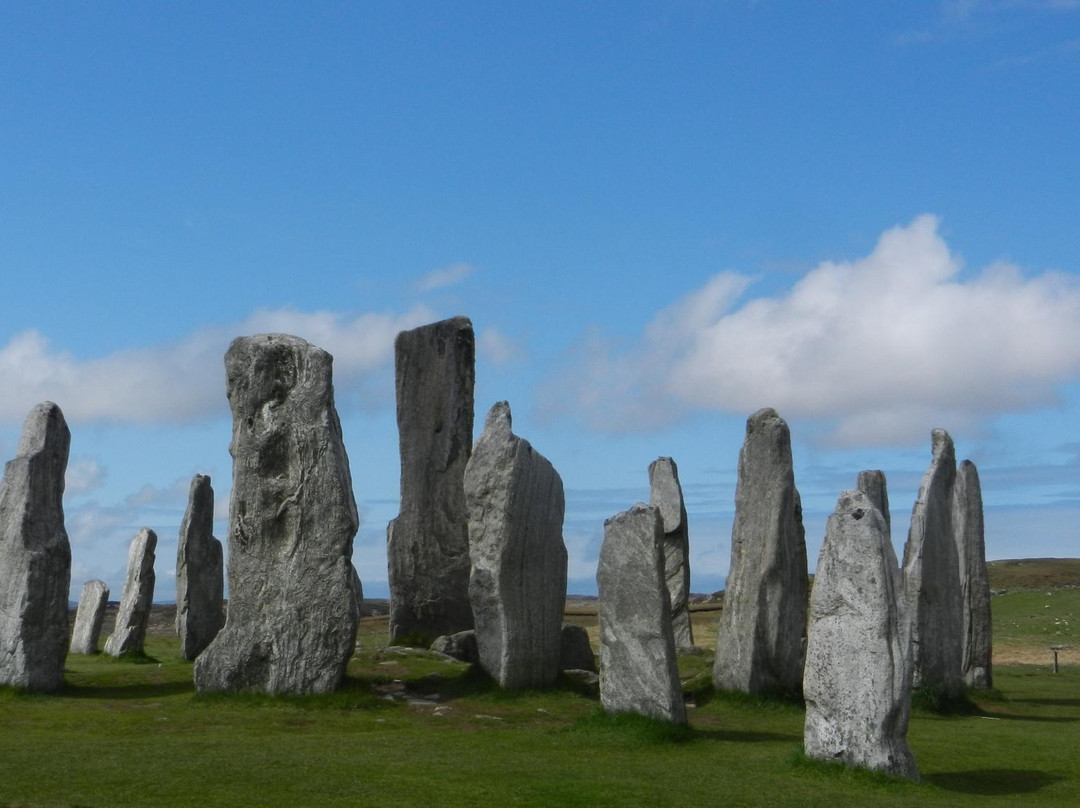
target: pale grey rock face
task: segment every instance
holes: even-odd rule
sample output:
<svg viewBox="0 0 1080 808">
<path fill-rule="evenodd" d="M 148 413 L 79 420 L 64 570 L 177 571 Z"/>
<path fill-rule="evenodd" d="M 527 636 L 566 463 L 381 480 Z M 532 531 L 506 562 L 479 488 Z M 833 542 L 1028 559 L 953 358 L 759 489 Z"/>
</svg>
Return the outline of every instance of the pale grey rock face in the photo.
<svg viewBox="0 0 1080 808">
<path fill-rule="evenodd" d="M 600 692 L 603 709 L 615 713 L 635 713 L 676 723 L 686 723 L 686 713 L 677 667 L 668 593 L 665 584 L 662 516 L 658 509 L 638 503 L 630 510 L 618 514 L 605 522 L 605 535 L 600 553 L 597 574 L 600 639 Z"/>
<path fill-rule="evenodd" d="M 804 655 L 808 577 L 801 502 L 794 482 L 789 427 L 773 409 L 761 409 L 748 419 L 744 444 L 740 452 L 731 545 L 731 559 L 715 655 L 713 681 L 716 688 L 751 693 L 798 693 L 801 689 Z"/>
<path fill-rule="evenodd" d="M 224 570 L 222 544 L 213 535 L 214 494 L 210 477 L 196 474 L 190 484 L 188 505 L 181 524 L 177 552 L 176 582 L 177 592 L 177 610 L 175 626 L 181 641 L 181 654 L 185 659 L 194 660 L 210 643 L 224 624 L 223 595 Z"/>
<path fill-rule="evenodd" d="M 592 650 L 587 631 L 584 627 L 572 624 L 563 624 L 561 630 L 561 646 L 559 666 L 561 670 L 581 670 L 595 672 L 597 669 L 595 655 Z"/>
<path fill-rule="evenodd" d="M 918 780 L 918 770 L 906 740 L 909 721 L 913 662 L 905 599 L 887 522 L 870 497 L 862 491 L 843 491 L 833 514 L 829 517 L 810 602 L 804 689 L 806 705 L 804 744 L 807 757 L 824 761 L 841 760 L 847 764 Z"/>
<path fill-rule="evenodd" d="M 544 687 L 553 683 L 560 671 L 561 627 L 566 595 L 567 554 L 563 540 L 564 494 L 561 479 L 548 460 L 511 431 L 511 411 L 506 401 L 493 405 L 465 470 L 464 486 L 469 518 L 469 546 L 472 569 L 468 588 L 481 666 L 504 688 Z"/>
<path fill-rule="evenodd" d="M 471 322 L 463 316 L 400 332 L 395 339 L 395 378 L 401 466 L 399 516 L 389 524 L 387 549 L 390 596 L 390 640 L 414 633 L 434 637 L 472 628 L 473 620 L 468 594 L 470 572 L 468 522 L 463 485 L 465 468 L 472 448 L 475 341 Z"/>
<path fill-rule="evenodd" d="M 677 648 L 688 648 L 694 645 L 689 610 L 689 587 L 690 581 L 688 528 L 686 511 L 677 466 L 672 458 L 662 456 L 649 465 L 650 495 L 650 504 L 658 508 L 662 516 L 664 536 L 666 585 L 670 596 L 674 636 Z"/>
<path fill-rule="evenodd" d="M 61 686 L 68 645 L 68 593 L 70 585 L 71 550 L 64 524 L 63 502 L 64 480 L 70 444 L 70 433 L 60 408 L 50 401 L 36 405 L 26 418 L 15 458 L 6 464 L 0 487 L 0 683 L 40 692 L 52 692 Z"/>
<path fill-rule="evenodd" d="M 969 460 L 964 460 L 958 468 L 954 491 L 953 521 L 959 556 L 963 647 L 961 666 L 965 684 L 976 689 L 992 689 L 992 633 L 990 591 L 985 555 L 984 520 L 981 486 L 976 466 Z"/>
<path fill-rule="evenodd" d="M 450 635 L 444 635 L 435 639 L 430 647 L 431 651 L 444 654 L 460 661 L 472 664 L 478 663 L 479 659 L 475 631 L 470 629 Z"/>
<path fill-rule="evenodd" d="M 154 570 L 155 554 L 157 539 L 156 532 L 147 528 L 141 528 L 133 539 L 129 547 L 126 576 L 114 630 L 106 642 L 104 651 L 107 655 L 118 657 L 127 652 L 142 652 L 152 603 L 156 576 Z"/>
<path fill-rule="evenodd" d="M 106 583 L 97 579 L 87 581 L 83 586 L 78 604 L 69 652 L 73 654 L 95 654 L 99 653 L 98 642 L 110 591 Z"/>
<path fill-rule="evenodd" d="M 234 339 L 225 357 L 227 392 L 233 416 L 233 475 L 229 527 L 229 598 L 226 624 L 195 662 L 195 683 L 198 691 L 254 691 L 297 694 L 330 692 L 340 683 L 355 645 L 359 613 L 351 555 L 358 522 L 348 461 L 333 396 L 331 355 L 295 336 L 266 334 Z"/>
<path fill-rule="evenodd" d="M 955 453 L 952 439 L 944 429 L 933 429 L 932 434 L 932 461 L 922 480 L 913 510 L 904 556 L 904 582 L 912 628 L 914 663 L 914 686 L 934 688 L 949 696 L 957 696 L 962 690 L 962 611 L 959 558 L 953 525 L 953 500 L 956 474 Z"/>
<path fill-rule="evenodd" d="M 891 521 L 887 490 L 887 485 L 884 472 L 877 470 L 868 470 L 858 473 L 856 488 L 866 494 L 870 501 L 883 517 L 891 536 Z"/>
</svg>

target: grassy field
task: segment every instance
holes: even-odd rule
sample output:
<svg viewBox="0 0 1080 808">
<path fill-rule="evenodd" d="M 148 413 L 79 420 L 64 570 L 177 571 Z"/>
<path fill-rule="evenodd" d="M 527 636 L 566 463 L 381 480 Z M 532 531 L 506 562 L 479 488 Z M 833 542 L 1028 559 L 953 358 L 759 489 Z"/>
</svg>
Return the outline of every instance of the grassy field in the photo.
<svg viewBox="0 0 1080 808">
<path fill-rule="evenodd" d="M 1039 664 L 995 664 L 997 692 L 976 697 L 972 713 L 946 716 L 916 711 L 908 736 L 924 779 L 918 785 L 807 762 L 800 757 L 803 713 L 799 706 L 714 693 L 705 685 L 710 655 L 686 655 L 679 664 L 691 698 L 689 729 L 601 714 L 594 689 L 568 680 L 550 692 L 503 694 L 467 666 L 420 652 L 386 650 L 386 618 L 365 618 L 345 689 L 336 694 L 315 698 L 199 697 L 191 686 L 191 664 L 179 659 L 177 639 L 163 632 L 150 637 L 144 663 L 72 655 L 64 692 L 44 697 L 0 688 L 0 805 L 48 807 L 197 806 L 643 806 L 714 803 L 736 806 L 799 805 L 1080 806 L 1080 667 L 1067 663 L 1053 676 L 1048 645 L 1069 643 L 1080 589 L 1017 590 L 994 598 L 996 646 L 1026 650 Z M 696 637 L 711 646 L 719 611 L 699 608 L 694 614 Z M 595 614 L 580 606 L 567 619 L 594 628 Z"/>
</svg>

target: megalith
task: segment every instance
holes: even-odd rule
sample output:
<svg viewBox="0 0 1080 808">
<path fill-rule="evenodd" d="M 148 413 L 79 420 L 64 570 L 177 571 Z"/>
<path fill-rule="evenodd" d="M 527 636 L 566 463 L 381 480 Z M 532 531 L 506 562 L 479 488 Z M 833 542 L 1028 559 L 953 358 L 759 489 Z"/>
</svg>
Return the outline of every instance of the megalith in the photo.
<svg viewBox="0 0 1080 808">
<path fill-rule="evenodd" d="M 595 654 L 592 649 L 587 630 L 582 626 L 574 624 L 563 624 L 561 630 L 561 646 L 559 666 L 561 670 L 582 670 L 597 673 Z"/>
<path fill-rule="evenodd" d="M 870 501 L 881 514 L 891 535 L 891 521 L 886 480 L 883 470 L 866 470 L 859 473 L 857 477 L 856 488 L 866 494 Z"/>
<path fill-rule="evenodd" d="M 390 636 L 392 641 L 410 635 L 431 638 L 473 628 L 473 617 L 468 596 L 470 571 L 468 521 L 464 490 L 464 474 L 472 446 L 475 340 L 471 322 L 465 317 L 456 317 L 399 333 L 395 340 L 395 377 L 400 459 L 400 512 L 388 527 L 387 557 L 390 594 Z"/>
<path fill-rule="evenodd" d="M 954 491 L 953 520 L 961 573 L 960 588 L 962 620 L 962 649 L 961 670 L 966 686 L 979 689 L 993 688 L 992 669 L 992 631 L 989 581 L 985 556 L 984 520 L 980 481 L 976 466 L 969 460 L 964 460 L 958 467 Z"/>
<path fill-rule="evenodd" d="M 154 566 L 157 537 L 155 531 L 144 527 L 139 530 L 129 546 L 126 575 L 114 630 L 105 645 L 105 654 L 118 657 L 127 652 L 139 653 L 143 651 L 145 638 L 153 597 L 155 582 Z"/>
<path fill-rule="evenodd" d="M 213 534 L 214 493 L 209 476 L 196 474 L 190 484 L 188 505 L 181 524 L 178 543 L 176 573 L 177 607 L 175 627 L 181 642 L 181 655 L 188 660 L 194 660 L 210 643 L 224 624 L 223 597 L 224 570 L 222 544 Z"/>
<path fill-rule="evenodd" d="M 69 653 L 90 655 L 99 653 L 98 643 L 110 591 L 106 583 L 96 579 L 85 582 L 80 595 L 70 644 Z"/>
<path fill-rule="evenodd" d="M 747 421 L 745 440 L 739 456 L 730 563 L 716 649 L 712 681 L 717 688 L 752 693 L 798 693 L 801 689 L 804 655 L 808 577 L 801 503 L 794 481 L 789 426 L 773 409 L 766 408 L 754 413 Z"/>
<path fill-rule="evenodd" d="M 808 758 L 842 762 L 918 781 L 917 765 L 906 741 L 910 712 L 912 669 L 910 629 L 900 574 L 887 523 L 871 497 L 860 489 L 841 493 L 834 513 L 829 517 L 810 600 L 804 687 L 805 706 L 804 747 Z"/>
<path fill-rule="evenodd" d="M 281 334 L 264 334 L 234 339 L 225 356 L 227 394 L 233 417 L 232 441 L 233 473 L 228 536 L 229 598 L 225 625 L 195 661 L 194 679 L 198 692 L 247 690 L 271 693 L 307 694 L 332 691 L 341 681 L 355 644 L 359 612 L 351 549 L 358 522 L 349 466 L 333 395 L 331 354 L 297 337 Z"/>
<path fill-rule="evenodd" d="M 955 452 L 952 439 L 944 429 L 933 429 L 932 434 L 932 461 L 922 480 L 912 514 L 904 555 L 904 583 L 912 629 L 914 665 L 914 686 L 930 688 L 948 697 L 956 697 L 962 690 L 962 611 L 959 558 L 953 525 L 953 501 L 956 476 Z"/>
<path fill-rule="evenodd" d="M 545 687 L 555 682 L 560 670 L 561 630 L 566 594 L 567 554 L 563 540 L 564 494 L 561 478 L 548 460 L 512 432 L 511 411 L 507 402 L 498 402 L 491 409 L 464 471 L 464 488 L 469 517 L 468 527 L 471 568 L 469 591 L 481 667 L 501 686 L 509 689 Z"/>
<path fill-rule="evenodd" d="M 603 708 L 612 713 L 635 713 L 675 723 L 686 723 L 686 713 L 678 672 L 668 593 L 665 584 L 663 523 L 658 508 L 639 503 L 630 510 L 620 513 L 605 522 L 597 573 L 600 644 L 600 695 Z"/>
<path fill-rule="evenodd" d="M 40 692 L 54 691 L 61 686 L 68 644 L 71 550 L 64 523 L 63 496 L 71 435 L 60 408 L 50 401 L 36 405 L 26 418 L 15 457 L 6 464 L 0 486 L 0 683 Z"/>
<path fill-rule="evenodd" d="M 677 466 L 671 457 L 661 457 L 649 465 L 650 495 L 650 504 L 659 509 L 663 521 L 666 583 L 670 598 L 673 627 L 676 648 L 690 648 L 694 645 L 689 610 L 690 577 L 687 515 Z"/>
</svg>

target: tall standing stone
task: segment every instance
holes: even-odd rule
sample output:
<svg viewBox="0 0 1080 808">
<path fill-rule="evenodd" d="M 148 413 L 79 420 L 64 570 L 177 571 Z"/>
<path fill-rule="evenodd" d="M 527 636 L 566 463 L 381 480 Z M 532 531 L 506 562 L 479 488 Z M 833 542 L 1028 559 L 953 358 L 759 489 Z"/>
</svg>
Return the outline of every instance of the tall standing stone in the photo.
<svg viewBox="0 0 1080 808">
<path fill-rule="evenodd" d="M 906 741 L 910 712 L 912 665 L 910 630 L 902 584 L 888 525 L 870 496 L 860 490 L 843 492 L 827 524 L 810 601 L 804 688 L 806 707 L 804 742 L 807 757 L 826 761 L 841 760 L 847 764 L 918 780 L 917 766 Z"/>
<path fill-rule="evenodd" d="M 390 596 L 390 638 L 397 639 L 410 634 L 432 638 L 472 628 L 473 618 L 468 595 L 470 571 L 468 521 L 464 490 L 464 473 L 472 445 L 475 341 L 471 322 L 463 316 L 400 332 L 395 339 L 395 378 L 401 466 L 399 516 L 389 524 L 387 549 Z"/>
<path fill-rule="evenodd" d="M 686 715 L 678 673 L 669 598 L 665 584 L 663 524 L 659 509 L 639 503 L 630 510 L 618 514 L 605 522 L 605 536 L 600 552 L 597 575 L 600 636 L 600 695 L 603 709 L 617 713 L 629 712 L 677 723 L 686 723 Z"/>
<path fill-rule="evenodd" d="M 54 691 L 61 686 L 68 644 L 71 550 L 64 524 L 63 502 L 64 481 L 71 436 L 60 408 L 52 402 L 44 402 L 33 408 L 25 421 L 15 458 L 6 464 L 0 488 L 0 683 L 42 692 Z"/>
<path fill-rule="evenodd" d="M 659 509 L 663 521 L 666 583 L 670 598 L 673 627 L 676 648 L 688 648 L 694 646 L 689 608 L 690 577 L 687 515 L 677 466 L 671 457 L 661 457 L 649 465 L 650 495 L 650 504 Z"/>
<path fill-rule="evenodd" d="M 955 453 L 952 439 L 944 429 L 933 429 L 932 434 L 932 461 L 922 479 L 912 515 L 904 556 L 904 582 L 912 628 L 915 688 L 930 687 L 949 697 L 957 696 L 962 690 L 962 611 L 959 558 L 953 525 L 953 500 L 956 475 Z"/>
<path fill-rule="evenodd" d="M 73 654 L 95 654 L 99 653 L 98 642 L 110 591 L 106 583 L 96 579 L 85 582 L 79 599 L 69 652 Z"/>
<path fill-rule="evenodd" d="M 181 524 L 177 552 L 176 580 L 177 596 L 176 630 L 181 640 L 181 656 L 192 661 L 207 647 L 224 624 L 223 597 L 224 570 L 222 544 L 213 535 L 214 493 L 209 476 L 196 474 L 190 485 L 188 506 Z"/>
<path fill-rule="evenodd" d="M 129 547 L 126 576 L 114 630 L 105 645 L 105 654 L 118 657 L 127 652 L 142 652 L 152 603 L 155 583 L 154 563 L 157 537 L 154 531 L 144 527 L 137 532 Z"/>
<path fill-rule="evenodd" d="M 954 492 L 953 520 L 961 574 L 962 630 L 963 649 L 961 667 L 965 683 L 970 687 L 981 689 L 992 689 L 992 639 L 990 590 L 985 555 L 984 520 L 980 481 L 976 466 L 969 460 L 964 460 L 958 468 Z"/>
<path fill-rule="evenodd" d="M 471 569 L 469 593 L 481 666 L 504 688 L 534 688 L 552 685 L 560 671 L 561 631 L 566 596 L 567 554 L 563 540 L 564 494 L 561 478 L 547 459 L 511 431 L 511 411 L 507 402 L 499 402 L 490 409 L 484 429 L 465 468 L 464 487 L 468 511 Z"/>
<path fill-rule="evenodd" d="M 856 488 L 866 494 L 870 501 L 881 514 L 891 535 L 891 520 L 887 490 L 887 485 L 884 472 L 877 470 L 868 470 L 858 473 Z"/>
<path fill-rule="evenodd" d="M 797 693 L 802 687 L 808 579 L 801 501 L 795 486 L 788 426 L 772 408 L 757 411 L 748 419 L 744 444 L 740 452 L 731 545 L 731 558 L 717 642 L 713 678 L 716 688 L 754 693 L 776 692 Z"/>
<path fill-rule="evenodd" d="M 229 599 L 226 624 L 195 662 L 195 685 L 200 692 L 245 690 L 297 694 L 329 692 L 339 684 L 354 648 L 359 615 L 351 547 L 358 523 L 349 466 L 333 395 L 331 355 L 294 335 L 265 334 L 234 339 L 225 357 L 227 392 L 233 416 L 233 475 L 229 527 Z"/>
</svg>

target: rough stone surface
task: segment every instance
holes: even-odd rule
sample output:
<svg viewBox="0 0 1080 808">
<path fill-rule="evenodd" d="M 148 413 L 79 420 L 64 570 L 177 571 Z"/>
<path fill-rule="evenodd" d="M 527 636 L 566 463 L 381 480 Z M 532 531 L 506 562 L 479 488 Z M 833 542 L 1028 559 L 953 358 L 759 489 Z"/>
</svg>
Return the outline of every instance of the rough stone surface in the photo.
<svg viewBox="0 0 1080 808">
<path fill-rule="evenodd" d="M 449 635 L 443 635 L 437 638 L 430 646 L 430 650 L 441 653 L 463 662 L 474 664 L 479 663 L 479 657 L 475 631 L 471 629 Z"/>
<path fill-rule="evenodd" d="M 591 647 L 588 634 L 584 627 L 572 624 L 564 624 L 561 629 L 561 641 L 560 662 L 559 666 L 561 670 L 581 670 L 597 672 L 595 655 Z"/>
<path fill-rule="evenodd" d="M 98 644 L 104 616 L 110 592 L 106 583 L 97 579 L 87 581 L 83 586 L 78 604 L 69 652 L 73 654 L 97 654 L 99 650 Z"/>
<path fill-rule="evenodd" d="M 181 654 L 185 659 L 193 660 L 207 647 L 224 624 L 223 595 L 224 568 L 221 542 L 213 536 L 214 493 L 209 476 L 196 474 L 190 485 L 188 506 L 181 524 L 177 552 L 176 580 L 177 598 L 176 630 L 181 640 Z"/>
<path fill-rule="evenodd" d="M 638 503 L 630 510 L 618 514 L 605 522 L 605 534 L 600 553 L 597 574 L 600 639 L 600 695 L 603 709 L 617 713 L 630 712 L 677 723 L 686 723 L 686 713 L 676 662 L 676 654 L 670 612 L 670 601 L 665 585 L 662 517 L 658 509 Z"/>
<path fill-rule="evenodd" d="M 471 322 L 463 316 L 400 332 L 395 339 L 395 375 L 400 458 L 400 513 L 388 526 L 387 560 L 390 595 L 390 640 L 413 634 L 434 637 L 472 628 L 473 620 L 468 593 L 470 575 L 468 521 L 463 485 L 465 468 L 472 448 L 475 341 Z"/>
<path fill-rule="evenodd" d="M 744 444 L 740 452 L 731 545 L 731 557 L 712 677 L 716 688 L 753 693 L 799 693 L 802 681 L 808 581 L 806 552 L 800 496 L 795 486 L 788 426 L 773 409 L 761 409 L 748 419 Z"/>
<path fill-rule="evenodd" d="M 910 711 L 912 667 L 910 629 L 900 575 L 887 523 L 870 496 L 860 490 L 843 492 L 827 525 L 810 602 L 804 689 L 806 705 L 804 744 L 807 757 L 826 761 L 841 760 L 847 764 L 918 780 L 917 766 L 906 741 Z"/>
<path fill-rule="evenodd" d="M 225 357 L 227 392 L 233 416 L 233 477 L 229 525 L 229 598 L 226 624 L 195 662 L 195 685 L 200 692 L 249 690 L 271 693 L 307 694 L 332 691 L 340 682 L 355 645 L 359 614 L 352 546 L 358 523 L 348 460 L 334 403 L 331 355 L 295 336 L 272 334 L 234 339 Z"/>
<path fill-rule="evenodd" d="M 155 553 L 157 541 L 156 532 L 147 528 L 141 528 L 133 539 L 129 547 L 126 576 L 114 630 L 105 645 L 105 654 L 118 657 L 127 652 L 142 652 L 152 603 L 156 576 L 154 571 Z"/>
<path fill-rule="evenodd" d="M 480 664 L 503 688 L 530 688 L 551 685 L 558 676 L 562 625 L 566 594 L 567 554 L 563 540 L 564 494 L 561 478 L 547 459 L 511 431 L 511 411 L 506 401 L 493 405 L 465 470 L 464 486 L 469 518 L 469 549 L 472 568 L 469 583 L 469 597 L 474 617 Z"/>
<path fill-rule="evenodd" d="M 664 535 L 666 585 L 670 596 L 674 636 L 677 649 L 688 648 L 694 645 L 689 609 L 690 576 L 689 559 L 689 545 L 687 516 L 677 466 L 670 457 L 661 457 L 649 465 L 650 503 L 661 511 Z"/>
<path fill-rule="evenodd" d="M 61 686 L 68 645 L 68 602 L 70 582 L 71 551 L 64 523 L 63 503 L 64 479 L 70 444 L 70 433 L 60 408 L 50 401 L 37 405 L 26 418 L 15 458 L 6 464 L 0 488 L 0 683 L 42 692 L 54 691 Z"/>
<path fill-rule="evenodd" d="M 856 489 L 866 494 L 870 501 L 881 514 L 891 535 L 891 521 L 887 490 L 887 485 L 884 472 L 877 470 L 866 470 L 859 473 L 857 478 Z"/>
<path fill-rule="evenodd" d="M 964 460 L 958 468 L 954 491 L 953 522 L 959 557 L 963 648 L 961 668 L 965 683 L 970 687 L 981 689 L 992 689 L 992 635 L 990 589 L 985 557 L 984 520 L 980 481 L 976 467 L 970 460 Z"/>
<path fill-rule="evenodd" d="M 914 686 L 933 688 L 948 696 L 957 696 L 962 690 L 962 609 L 959 558 L 953 525 L 953 500 L 956 474 L 955 453 L 952 439 L 944 429 L 933 429 L 932 434 L 932 461 L 922 480 L 913 510 L 904 556 L 904 582 L 912 628 L 914 664 Z"/>
</svg>

